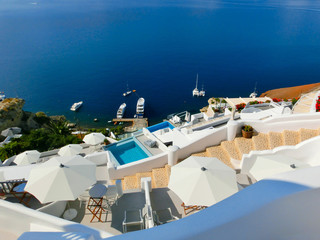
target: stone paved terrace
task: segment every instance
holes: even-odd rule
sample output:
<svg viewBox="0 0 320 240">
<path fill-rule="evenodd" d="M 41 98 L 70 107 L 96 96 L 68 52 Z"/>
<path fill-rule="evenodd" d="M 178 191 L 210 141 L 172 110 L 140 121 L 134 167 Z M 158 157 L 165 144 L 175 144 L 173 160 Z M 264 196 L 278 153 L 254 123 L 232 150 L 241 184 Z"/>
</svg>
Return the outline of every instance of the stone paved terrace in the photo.
<svg viewBox="0 0 320 240">
<path fill-rule="evenodd" d="M 145 196 L 143 191 L 137 190 L 127 190 L 129 191 L 124 191 L 124 195 L 118 200 L 118 205 L 112 205 L 111 210 L 112 211 L 108 211 L 108 214 L 103 214 L 102 218 L 105 222 L 99 222 L 96 217 L 90 224 L 90 221 L 93 215 L 86 209 L 87 203 L 82 201 L 81 208 L 78 200 L 70 203 L 70 207 L 78 209 L 78 215 L 73 221 L 95 228 L 103 230 L 115 235 L 122 234 L 122 223 L 124 218 L 124 214 L 125 210 L 136 209 L 143 209 L 145 204 Z M 181 206 L 182 201 L 170 190 L 167 188 L 159 188 L 157 189 L 152 189 L 152 192 L 150 194 L 152 205 L 153 210 L 157 210 L 166 208 L 170 207 L 174 216 L 181 218 L 186 217 Z"/>
</svg>

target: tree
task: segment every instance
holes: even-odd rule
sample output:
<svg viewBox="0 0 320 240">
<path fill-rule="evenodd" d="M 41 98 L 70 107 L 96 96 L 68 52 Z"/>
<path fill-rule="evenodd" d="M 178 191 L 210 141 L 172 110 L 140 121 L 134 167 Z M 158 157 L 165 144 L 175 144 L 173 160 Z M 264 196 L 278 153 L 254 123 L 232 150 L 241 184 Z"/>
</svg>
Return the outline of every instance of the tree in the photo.
<svg viewBox="0 0 320 240">
<path fill-rule="evenodd" d="M 215 98 L 216 108 L 218 108 L 221 106 L 218 107 L 218 103 L 220 103 L 220 98 Z"/>
<path fill-rule="evenodd" d="M 52 133 L 60 135 L 64 135 L 65 136 L 70 134 L 70 131 L 68 127 L 68 122 L 62 119 L 58 120 L 50 120 L 50 122 L 48 124 L 48 128 Z"/>
</svg>

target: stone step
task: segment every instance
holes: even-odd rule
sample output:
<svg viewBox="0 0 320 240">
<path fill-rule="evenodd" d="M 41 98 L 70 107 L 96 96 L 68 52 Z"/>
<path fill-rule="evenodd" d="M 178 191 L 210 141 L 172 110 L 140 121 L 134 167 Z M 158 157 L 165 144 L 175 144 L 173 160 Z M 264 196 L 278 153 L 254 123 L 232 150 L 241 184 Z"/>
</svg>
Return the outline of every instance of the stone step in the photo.
<svg viewBox="0 0 320 240">
<path fill-rule="evenodd" d="M 315 137 L 319 135 L 319 130 L 317 129 L 307 129 L 303 128 L 299 130 L 300 133 L 300 137 L 301 141 L 304 141 L 313 137 Z"/>
<path fill-rule="evenodd" d="M 154 184 L 155 188 L 163 188 L 168 186 L 169 179 L 167 175 L 167 172 L 165 168 L 154 168 L 156 169 L 152 169 L 152 175 L 154 180 Z"/>
<path fill-rule="evenodd" d="M 268 134 L 260 133 L 257 135 L 252 137 L 253 144 L 254 150 L 260 151 L 262 150 L 266 150 L 270 149 L 269 138 L 268 139 L 269 135 Z"/>
<path fill-rule="evenodd" d="M 283 136 L 282 133 L 274 132 L 270 132 L 268 133 L 269 143 L 270 149 L 277 148 L 275 147 L 283 146 L 284 144 Z"/>
<path fill-rule="evenodd" d="M 204 152 L 200 152 L 192 154 L 191 156 L 205 157 L 207 157 L 207 153 L 205 150 Z"/>
<path fill-rule="evenodd" d="M 221 142 L 221 145 L 223 149 L 227 152 L 230 157 L 237 160 L 241 160 L 241 155 L 234 141 L 225 141 Z"/>
<path fill-rule="evenodd" d="M 128 176 L 124 177 L 122 183 L 123 181 L 123 190 L 138 189 L 139 189 L 139 185 L 138 184 L 136 175 L 131 175 L 133 176 Z"/>
<path fill-rule="evenodd" d="M 285 130 L 282 132 L 284 143 L 284 145 L 297 145 L 300 141 L 300 132 L 297 131 Z"/>
<path fill-rule="evenodd" d="M 213 146 L 215 147 L 211 147 L 207 148 L 206 153 L 207 153 L 207 157 L 215 157 L 219 159 L 221 161 L 228 166 L 232 168 L 234 168 L 230 160 L 230 157 L 228 153 L 220 146 Z"/>
<path fill-rule="evenodd" d="M 252 139 L 250 138 L 237 137 L 234 141 L 236 146 L 237 147 L 240 154 L 241 159 L 243 155 L 243 154 L 247 154 L 251 151 L 254 150 L 254 147 Z"/>
</svg>

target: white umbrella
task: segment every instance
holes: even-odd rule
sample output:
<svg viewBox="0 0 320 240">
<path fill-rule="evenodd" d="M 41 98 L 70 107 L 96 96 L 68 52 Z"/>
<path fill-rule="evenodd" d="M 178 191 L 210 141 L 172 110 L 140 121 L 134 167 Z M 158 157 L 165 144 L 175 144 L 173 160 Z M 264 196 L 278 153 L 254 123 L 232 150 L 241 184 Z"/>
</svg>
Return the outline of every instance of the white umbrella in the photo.
<svg viewBox="0 0 320 240">
<path fill-rule="evenodd" d="M 70 144 L 68 145 L 67 145 L 61 148 L 58 153 L 61 156 L 73 156 L 79 154 L 82 149 L 82 148 L 83 147 L 78 144 Z"/>
<path fill-rule="evenodd" d="M 268 156 L 257 156 L 257 157 L 253 165 L 250 169 L 249 171 L 249 175 L 250 175 L 258 181 L 265 178 L 269 177 L 273 175 L 281 173 L 295 170 L 301 168 L 309 167 L 310 165 L 307 164 L 291 157 L 286 156 L 281 154 L 274 154 L 276 155 Z"/>
<path fill-rule="evenodd" d="M 92 133 L 85 135 L 83 139 L 84 142 L 91 145 L 96 145 L 102 143 L 104 141 L 105 137 L 102 133 Z"/>
<path fill-rule="evenodd" d="M 236 179 L 236 172 L 216 158 L 197 157 L 192 156 L 171 168 L 171 174 L 168 187 L 178 195 L 183 202 L 187 205 L 210 206 L 232 195 L 238 191 L 238 187 Z"/>
<path fill-rule="evenodd" d="M 1 134 L 1 135 L 6 137 L 10 136 L 14 136 L 15 134 L 19 134 L 21 132 L 21 128 L 17 127 L 10 127 L 12 128 L 8 128 L 2 131 Z"/>
<path fill-rule="evenodd" d="M 42 203 L 64 200 L 74 200 L 88 188 L 96 182 L 96 165 L 80 156 L 77 155 L 72 157 L 55 157 L 40 165 L 31 171 L 25 190 L 33 195 Z"/>
<path fill-rule="evenodd" d="M 39 159 L 41 154 L 36 150 L 29 150 L 31 151 L 26 151 L 17 155 L 15 159 L 14 158 L 14 163 L 16 163 L 18 165 L 26 165 L 34 163 L 36 163 L 38 159 Z"/>
</svg>

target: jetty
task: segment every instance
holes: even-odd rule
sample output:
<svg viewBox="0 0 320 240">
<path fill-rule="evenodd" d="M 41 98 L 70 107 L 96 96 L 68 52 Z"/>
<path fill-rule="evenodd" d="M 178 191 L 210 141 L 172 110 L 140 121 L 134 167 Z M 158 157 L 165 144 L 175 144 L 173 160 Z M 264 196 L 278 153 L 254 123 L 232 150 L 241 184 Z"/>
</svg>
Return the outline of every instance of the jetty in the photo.
<svg viewBox="0 0 320 240">
<path fill-rule="evenodd" d="M 133 124 L 130 126 L 125 127 L 125 132 L 133 132 L 141 129 L 145 127 L 148 127 L 148 118 L 116 118 L 111 121 L 116 122 L 130 122 Z"/>
</svg>

